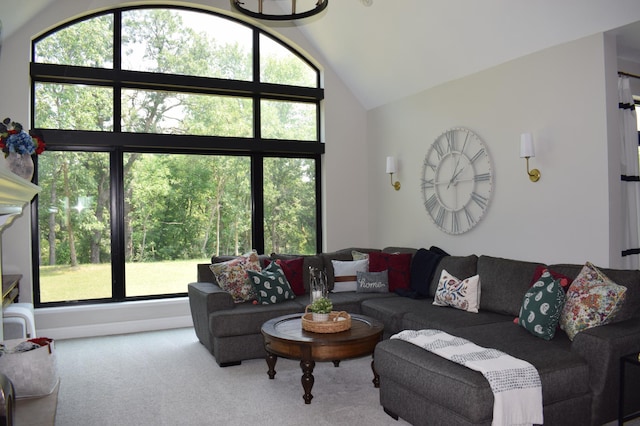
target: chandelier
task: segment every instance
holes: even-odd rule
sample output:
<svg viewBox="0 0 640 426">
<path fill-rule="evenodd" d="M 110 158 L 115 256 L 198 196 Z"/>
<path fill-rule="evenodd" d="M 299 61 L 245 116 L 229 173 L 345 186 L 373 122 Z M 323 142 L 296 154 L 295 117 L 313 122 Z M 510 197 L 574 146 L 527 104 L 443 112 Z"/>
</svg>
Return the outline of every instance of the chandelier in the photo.
<svg viewBox="0 0 640 426">
<path fill-rule="evenodd" d="M 328 5 L 328 0 L 266 0 L 231 0 L 231 3 L 235 9 L 244 14 L 257 19 L 272 20 L 280 21 L 306 18 L 321 13 Z M 276 3 L 285 3 L 291 6 L 284 8 L 276 5 Z M 246 5 L 248 2 L 250 6 Z"/>
</svg>

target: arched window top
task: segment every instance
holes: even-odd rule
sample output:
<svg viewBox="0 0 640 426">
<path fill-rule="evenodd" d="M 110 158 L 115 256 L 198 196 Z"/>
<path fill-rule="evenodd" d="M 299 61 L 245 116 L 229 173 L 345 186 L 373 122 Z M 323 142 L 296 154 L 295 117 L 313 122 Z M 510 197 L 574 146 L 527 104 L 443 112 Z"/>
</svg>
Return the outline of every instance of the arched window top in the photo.
<svg viewBox="0 0 640 426">
<path fill-rule="evenodd" d="M 123 70 L 255 82 L 313 88 L 320 88 L 319 70 L 294 49 L 251 25 L 213 12 L 180 7 L 141 6 L 114 10 L 78 19 L 48 32 L 34 42 L 33 62 L 37 63 Z"/>
</svg>

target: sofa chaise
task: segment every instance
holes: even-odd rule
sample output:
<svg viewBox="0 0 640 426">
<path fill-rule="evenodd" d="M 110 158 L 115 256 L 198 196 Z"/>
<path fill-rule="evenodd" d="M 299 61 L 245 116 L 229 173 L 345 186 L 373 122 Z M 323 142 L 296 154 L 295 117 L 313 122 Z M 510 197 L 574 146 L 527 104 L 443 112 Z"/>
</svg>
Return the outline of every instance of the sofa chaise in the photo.
<svg viewBox="0 0 640 426">
<path fill-rule="evenodd" d="M 572 340 L 560 329 L 550 341 L 539 338 L 513 321 L 519 316 L 524 296 L 532 284 L 532 277 L 542 264 L 488 256 L 444 256 L 437 262 L 428 282 L 419 293 L 409 291 L 406 298 L 393 293 L 367 293 L 347 292 L 330 294 L 336 309 L 367 315 L 382 321 L 385 327 L 385 338 L 375 349 L 375 366 L 380 378 L 380 403 L 389 415 L 402 418 L 415 425 L 459 424 L 464 425 L 489 425 L 492 421 L 493 395 L 486 379 L 479 373 L 439 357 L 410 343 L 388 337 L 403 330 L 438 329 L 469 340 L 478 345 L 499 350 L 531 363 L 538 371 L 542 385 L 545 425 L 600 425 L 618 418 L 619 360 L 621 356 L 640 351 L 640 270 L 599 269 L 616 284 L 626 287 L 625 299 L 620 311 L 611 323 L 579 331 Z M 222 366 L 239 364 L 243 359 L 260 358 L 266 355 L 260 330 L 262 323 L 277 316 L 304 311 L 309 298 L 304 296 L 274 305 L 256 305 L 249 303 L 234 303 L 231 297 L 218 286 L 208 264 L 200 264 L 198 268 L 198 282 L 189 284 L 188 289 L 192 315 L 197 336 Z M 460 279 L 479 275 L 481 291 L 478 313 L 473 313 L 451 307 L 433 305 L 434 298 L 443 270 Z M 334 285 L 332 260 L 350 261 L 353 252 L 416 253 L 415 249 L 390 248 L 382 249 L 350 249 L 304 257 L 305 270 L 310 266 L 326 269 L 330 288 Z M 550 270 L 572 280 L 581 273 L 583 265 L 544 265 Z M 640 369 L 629 369 L 627 394 L 640 395 Z M 640 400 L 627 403 L 626 411 L 640 410 Z M 260 256 L 262 261 L 290 256 Z M 418 257 L 413 256 L 411 271 L 418 270 L 415 264 Z M 213 258 L 212 263 L 228 260 L 224 258 Z M 308 283 L 308 270 L 303 282 Z"/>
</svg>

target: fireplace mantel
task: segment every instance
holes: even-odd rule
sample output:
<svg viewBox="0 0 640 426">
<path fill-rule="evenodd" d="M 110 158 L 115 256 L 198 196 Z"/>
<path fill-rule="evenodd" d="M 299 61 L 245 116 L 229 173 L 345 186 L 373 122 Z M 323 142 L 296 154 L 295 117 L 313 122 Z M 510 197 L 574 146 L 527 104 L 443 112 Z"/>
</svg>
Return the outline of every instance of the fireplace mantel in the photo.
<svg viewBox="0 0 640 426">
<path fill-rule="evenodd" d="M 22 213 L 24 206 L 31 202 L 33 198 L 42 188 L 16 175 L 4 167 L 0 167 L 0 232 L 10 225 L 12 221 Z"/>
</svg>

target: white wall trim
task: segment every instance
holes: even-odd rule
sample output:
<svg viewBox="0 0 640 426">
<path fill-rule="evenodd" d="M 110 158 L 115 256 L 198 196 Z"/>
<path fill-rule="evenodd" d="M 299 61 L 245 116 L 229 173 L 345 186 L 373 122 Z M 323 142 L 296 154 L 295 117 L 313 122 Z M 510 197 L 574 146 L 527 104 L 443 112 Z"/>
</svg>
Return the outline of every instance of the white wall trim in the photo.
<svg viewBox="0 0 640 426">
<path fill-rule="evenodd" d="M 88 337 L 102 336 L 160 330 L 193 327 L 192 317 L 188 316 L 181 316 L 161 319 L 132 321 L 101 324 L 85 325 L 46 329 L 38 329 L 37 334 L 41 337 L 47 337 L 58 340 Z"/>
<path fill-rule="evenodd" d="M 193 323 L 190 313 L 188 298 L 179 298 L 85 305 L 44 308 L 37 308 L 35 314 L 37 336 L 57 339 L 64 339 L 121 334 L 177 328 L 192 327 Z"/>
</svg>

